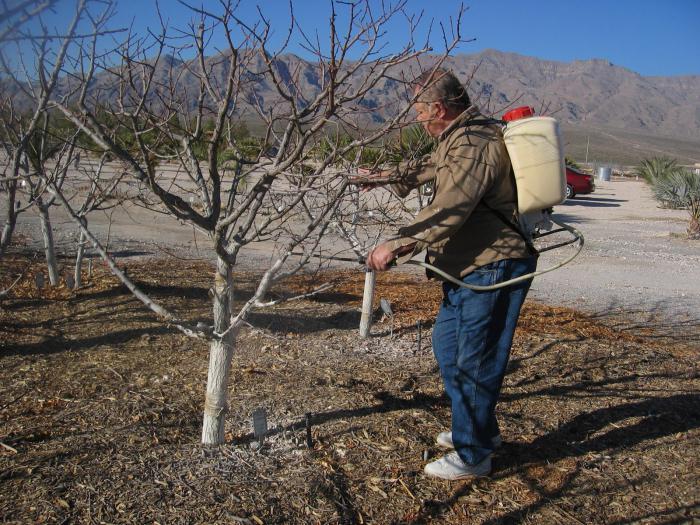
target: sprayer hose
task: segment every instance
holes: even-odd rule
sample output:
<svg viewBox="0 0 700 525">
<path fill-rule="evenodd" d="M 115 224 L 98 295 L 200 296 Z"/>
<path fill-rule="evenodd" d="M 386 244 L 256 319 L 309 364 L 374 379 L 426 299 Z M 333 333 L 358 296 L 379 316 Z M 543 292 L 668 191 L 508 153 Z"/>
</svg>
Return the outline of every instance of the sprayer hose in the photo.
<svg viewBox="0 0 700 525">
<path fill-rule="evenodd" d="M 448 281 L 461 287 L 476 291 L 489 291 L 502 288 L 524 281 L 529 280 L 535 277 L 555 270 L 567 264 L 580 254 L 584 244 L 584 237 L 577 229 L 564 223 L 560 222 L 551 217 L 550 220 L 572 234 L 578 242 L 577 250 L 573 255 L 551 267 L 520 276 L 497 284 L 486 286 L 473 285 L 465 283 L 430 264 L 425 262 L 414 260 L 409 261 L 406 263 L 421 266 L 433 272 Z"/>
</svg>

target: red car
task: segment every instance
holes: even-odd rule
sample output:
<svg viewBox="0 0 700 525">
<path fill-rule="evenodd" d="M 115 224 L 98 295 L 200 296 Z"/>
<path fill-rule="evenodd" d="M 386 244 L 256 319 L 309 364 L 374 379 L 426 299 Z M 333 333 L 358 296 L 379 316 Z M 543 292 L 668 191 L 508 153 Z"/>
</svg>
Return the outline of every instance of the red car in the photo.
<svg viewBox="0 0 700 525">
<path fill-rule="evenodd" d="M 592 175 L 585 174 L 567 166 L 566 169 L 566 198 L 573 198 L 578 194 L 587 194 L 592 192 L 596 189 Z"/>
</svg>

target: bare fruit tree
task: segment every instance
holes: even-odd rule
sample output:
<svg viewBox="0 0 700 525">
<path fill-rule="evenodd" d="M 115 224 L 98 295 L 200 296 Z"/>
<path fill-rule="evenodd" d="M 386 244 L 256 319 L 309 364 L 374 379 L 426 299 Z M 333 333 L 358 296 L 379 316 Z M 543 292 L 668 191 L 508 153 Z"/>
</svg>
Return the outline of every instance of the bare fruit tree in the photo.
<svg viewBox="0 0 700 525">
<path fill-rule="evenodd" d="M 0 65 L 3 76 L 0 100 L 0 134 L 4 156 L 1 184 L 5 197 L 5 221 L 0 242 L 0 255 L 4 252 L 11 241 L 18 215 L 31 210 L 37 213 L 41 229 L 50 285 L 59 285 L 60 278 L 50 210 L 58 205 L 56 192 L 65 192 L 72 201 L 71 188 L 76 186 L 74 180 L 66 186 L 67 179 L 75 176 L 81 149 L 79 142 L 80 132 L 59 113 L 51 110 L 51 98 L 64 90 L 76 65 L 75 60 L 80 41 L 112 33 L 101 29 L 111 13 L 111 3 L 82 0 L 75 3 L 69 25 L 64 33 L 57 33 L 49 29 L 43 18 L 42 12 L 55 5 L 53 1 L 15 2 L 11 8 L 2 3 L 14 21 L 2 33 L 6 37 L 0 48 Z M 89 212 L 103 206 L 115 184 L 98 183 L 101 169 L 89 176 L 84 168 L 87 179 L 92 181 L 90 189 L 78 209 L 79 216 L 84 219 Z M 87 20 L 91 29 L 96 28 L 99 33 L 82 32 L 80 27 L 86 25 Z M 74 280 L 80 285 L 80 274 Z M 79 261 L 82 250 L 78 248 Z"/>
<path fill-rule="evenodd" d="M 47 144 L 46 128 L 48 121 L 46 110 L 48 101 L 58 82 L 69 45 L 74 35 L 85 4 L 79 5 L 79 11 L 72 20 L 57 51 L 50 57 L 49 48 L 52 39 L 45 31 L 38 35 L 25 31 L 28 22 L 39 18 L 42 12 L 54 5 L 53 1 L 26 0 L 15 2 L 2 2 L 0 9 L 0 80 L 3 94 L 0 100 L 0 138 L 2 142 L 3 168 L 0 177 L 0 187 L 5 195 L 5 218 L 0 237 L 0 257 L 4 254 L 12 239 L 18 215 L 28 209 L 33 203 L 37 204 L 42 220 L 42 227 L 49 225 L 48 234 L 45 238 L 51 278 L 57 278 L 54 263 L 55 259 L 48 216 L 48 203 L 41 202 L 42 192 L 31 186 L 36 179 L 30 177 L 38 161 L 43 161 L 56 154 Z M 16 59 L 22 54 L 18 51 L 21 43 L 34 46 L 37 63 L 29 65 Z M 23 188 L 28 188 L 27 197 L 23 206 L 16 193 Z M 23 108 L 15 106 L 15 99 L 21 100 Z"/>
<path fill-rule="evenodd" d="M 272 26 L 261 11 L 254 21 L 239 19 L 235 2 L 221 1 L 213 11 L 192 7 L 193 22 L 173 33 L 166 25 L 146 35 L 129 34 L 109 55 L 98 51 L 95 41 L 80 48 L 82 69 L 71 74 L 70 88 L 51 98 L 50 109 L 59 111 L 102 152 L 109 152 L 136 181 L 154 207 L 207 233 L 216 257 L 212 294 L 213 323 L 193 330 L 143 294 L 112 264 L 113 271 L 155 312 L 191 335 L 206 336 L 210 342 L 210 356 L 201 441 L 205 444 L 223 443 L 230 365 L 240 330 L 252 309 L 263 307 L 266 294 L 275 284 L 303 268 L 314 257 L 349 198 L 348 170 L 337 162 L 350 157 L 405 125 L 413 97 L 406 87 L 393 103 L 391 118 L 367 125 L 376 109 L 366 102 L 370 91 L 390 83 L 399 94 L 410 69 L 432 49 L 412 40 L 421 17 L 408 15 L 404 1 L 376 6 L 376 2 L 330 2 L 328 42 L 323 44 L 303 31 L 292 10 L 288 37 L 299 36 L 313 59 L 303 60 L 285 53 L 287 42 L 271 48 Z M 235 302 L 233 270 L 243 251 L 258 243 L 268 244 L 271 255 L 249 300 Z M 443 54 L 430 57 L 431 64 L 438 64 L 460 43 L 461 8 L 450 27 L 442 28 Z M 385 52 L 388 25 L 403 22 L 404 47 Z M 263 139 L 253 140 L 241 133 L 241 121 L 254 119 L 264 126 Z M 52 189 L 77 223 L 79 216 L 55 184 Z M 94 235 L 80 225 L 101 254 L 106 256 Z M 346 132 L 348 139 L 333 141 L 327 137 Z M 314 77 L 312 89 L 307 85 L 309 76 Z"/>
</svg>

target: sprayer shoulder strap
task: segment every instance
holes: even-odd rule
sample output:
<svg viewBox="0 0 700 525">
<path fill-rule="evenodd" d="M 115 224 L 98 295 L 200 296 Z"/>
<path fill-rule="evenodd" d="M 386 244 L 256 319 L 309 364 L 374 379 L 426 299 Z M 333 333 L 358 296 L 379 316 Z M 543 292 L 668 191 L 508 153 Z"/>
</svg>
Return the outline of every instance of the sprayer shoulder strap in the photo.
<svg viewBox="0 0 700 525">
<path fill-rule="evenodd" d="M 506 122 L 501 120 L 490 118 L 482 118 L 478 119 L 468 120 L 464 122 L 464 126 L 467 127 L 473 125 L 490 125 L 495 124 L 502 125 Z"/>
<path fill-rule="evenodd" d="M 482 198 L 481 204 L 493 213 L 504 223 L 509 227 L 520 235 L 524 241 L 526 245 L 529 250 L 533 255 L 538 254 L 538 252 L 531 240 L 529 236 L 523 231 L 518 222 L 508 219 L 505 214 L 498 210 L 490 206 Z"/>
<path fill-rule="evenodd" d="M 481 118 L 467 119 L 462 121 L 457 125 L 455 129 L 463 129 L 468 130 L 469 127 L 474 126 L 481 126 L 496 125 L 503 126 L 507 122 L 497 119 L 485 117 Z"/>
</svg>

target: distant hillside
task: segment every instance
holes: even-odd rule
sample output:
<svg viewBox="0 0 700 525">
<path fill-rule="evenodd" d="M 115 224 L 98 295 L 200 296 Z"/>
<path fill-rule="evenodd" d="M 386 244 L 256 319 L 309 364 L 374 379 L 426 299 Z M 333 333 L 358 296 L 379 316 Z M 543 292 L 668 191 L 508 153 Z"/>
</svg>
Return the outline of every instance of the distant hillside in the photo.
<svg viewBox="0 0 700 525">
<path fill-rule="evenodd" d="M 603 60 L 587 60 L 568 63 L 551 61 L 492 50 L 474 54 L 453 56 L 446 63 L 463 81 L 468 82 L 471 98 L 483 109 L 498 116 L 507 108 L 527 104 L 560 120 L 576 139 L 576 152 L 582 148 L 579 136 L 598 137 L 598 145 L 605 146 L 614 153 L 616 147 L 632 149 L 627 157 L 632 159 L 663 152 L 696 161 L 700 156 L 700 76 L 670 77 L 646 77 Z M 276 60 L 277 73 L 299 101 L 310 100 L 320 90 L 323 83 L 322 70 L 316 64 L 287 53 Z M 371 127 L 393 116 L 401 100 L 406 100 L 402 82 L 390 79 L 382 82 L 365 96 L 354 115 L 363 126 Z M 158 65 L 156 83 L 165 85 L 170 78 L 177 79 L 177 91 L 184 111 L 195 109 L 199 92 L 194 66 L 166 56 Z M 246 92 L 239 100 L 240 114 L 243 119 L 254 119 L 249 103 L 255 101 L 273 109 L 279 106 L 280 96 L 266 78 L 255 74 L 263 68 L 260 57 L 249 57 Z M 102 102 L 114 100 L 117 95 L 115 80 L 108 71 L 96 76 L 91 89 L 94 97 Z M 207 58 L 207 64 L 219 85 L 223 84 L 228 65 L 225 57 L 219 55 Z M 394 78 L 414 78 L 421 67 L 414 61 L 392 71 Z M 361 70 L 349 80 L 355 86 L 361 82 L 366 70 Z M 667 140 L 662 144 L 657 144 L 649 137 L 671 137 L 682 141 Z M 60 91 L 66 93 L 69 87 L 66 80 Z M 624 134 L 636 136 L 616 140 Z M 606 135 L 612 136 L 614 140 L 605 139 Z"/>
<path fill-rule="evenodd" d="M 519 97 L 519 101 L 537 107 L 547 106 L 562 122 L 604 126 L 697 140 L 700 135 L 700 76 L 672 77 L 644 77 L 634 72 L 602 60 L 575 61 L 570 63 L 548 61 L 520 55 L 489 50 L 481 53 L 454 57 L 451 62 L 453 69 L 465 77 L 479 63 L 471 93 L 480 96 L 490 93 L 492 98 L 512 101 Z"/>
</svg>

